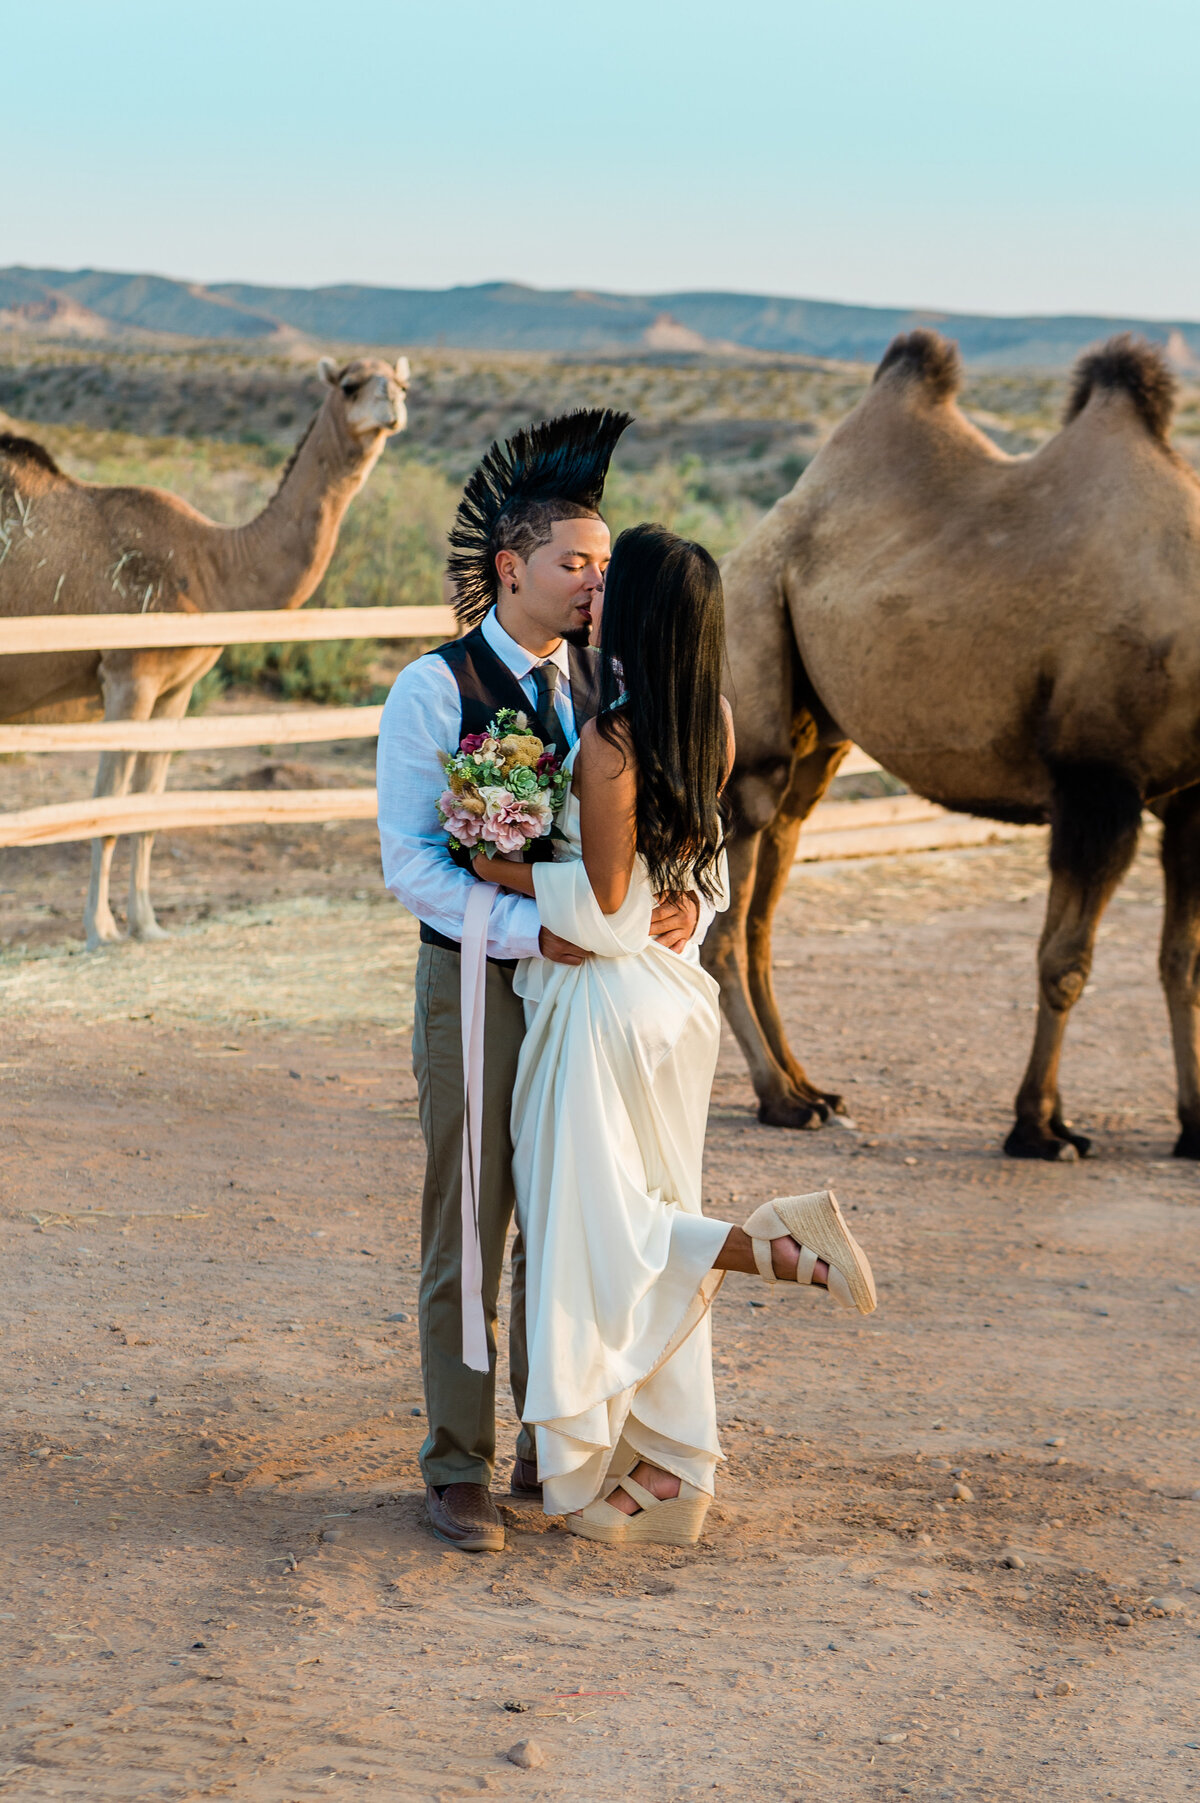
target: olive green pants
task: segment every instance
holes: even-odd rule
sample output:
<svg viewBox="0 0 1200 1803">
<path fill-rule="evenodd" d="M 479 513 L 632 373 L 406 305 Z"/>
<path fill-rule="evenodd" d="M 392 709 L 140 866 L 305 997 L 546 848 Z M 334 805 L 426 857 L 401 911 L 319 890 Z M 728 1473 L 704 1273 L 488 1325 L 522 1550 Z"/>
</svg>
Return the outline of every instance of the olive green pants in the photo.
<svg viewBox="0 0 1200 1803">
<path fill-rule="evenodd" d="M 459 954 L 422 943 L 417 964 L 413 1059 L 427 1157 L 423 1191 L 419 1320 L 428 1432 L 419 1457 L 425 1481 L 437 1487 L 463 1481 L 491 1485 L 495 1459 L 496 1322 L 506 1236 L 514 1205 L 510 1112 L 518 1057 L 525 1029 L 522 1003 L 512 990 L 512 972 L 487 964 L 481 1173 L 479 1227 L 483 1271 L 482 1294 L 489 1349 L 489 1371 L 479 1374 L 462 1361 L 461 1256 L 461 1187 L 463 1095 Z M 524 1251 L 519 1231 L 513 1245 L 508 1375 L 518 1419 L 523 1411 L 527 1374 L 524 1298 Z M 536 1455 L 531 1435 L 521 1426 L 517 1454 L 530 1460 Z"/>
</svg>

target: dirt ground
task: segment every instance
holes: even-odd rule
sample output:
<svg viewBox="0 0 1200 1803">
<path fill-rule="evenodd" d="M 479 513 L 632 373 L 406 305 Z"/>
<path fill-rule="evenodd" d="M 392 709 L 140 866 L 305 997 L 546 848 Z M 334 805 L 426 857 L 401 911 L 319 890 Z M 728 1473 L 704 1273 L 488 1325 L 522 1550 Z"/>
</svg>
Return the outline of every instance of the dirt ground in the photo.
<svg viewBox="0 0 1200 1803">
<path fill-rule="evenodd" d="M 785 1012 L 813 1075 L 846 1093 L 856 1126 L 795 1135 L 758 1127 L 737 1048 L 725 1045 L 711 1111 L 705 1183 L 709 1211 L 738 1220 L 762 1197 L 833 1183 L 876 1264 L 881 1306 L 871 1319 L 846 1318 L 823 1298 L 729 1277 L 715 1307 L 717 1385 L 726 1460 L 705 1540 L 696 1550 L 606 1551 L 511 1502 L 503 1555 L 466 1557 L 441 1546 L 425 1527 L 416 1454 L 423 1430 L 415 1309 L 421 1147 L 407 1047 L 414 932 L 380 890 L 373 834 L 343 827 L 166 838 L 156 854 L 156 896 L 170 943 L 79 951 L 84 848 L 1 854 L 3 1359 L 8 1378 L 0 1485 L 0 1798 L 21 1800 L 452 1798 L 663 1799 L 1176 1799 L 1200 1792 L 1200 1487 L 1195 1382 L 1200 1286 L 1200 1172 L 1172 1160 L 1173 1092 L 1166 1018 L 1154 977 L 1159 885 L 1148 846 L 1104 924 L 1095 979 L 1073 1022 L 1063 1078 L 1071 1116 L 1096 1134 L 1097 1157 L 1069 1168 L 1009 1163 L 998 1152 L 1029 1037 L 1042 886 L 1039 836 L 994 848 L 798 871 L 780 914 L 779 979 Z M 505 1754 L 531 1739 L 545 1763 L 521 1770 Z M 503 1475 L 516 1425 L 503 1406 Z"/>
</svg>

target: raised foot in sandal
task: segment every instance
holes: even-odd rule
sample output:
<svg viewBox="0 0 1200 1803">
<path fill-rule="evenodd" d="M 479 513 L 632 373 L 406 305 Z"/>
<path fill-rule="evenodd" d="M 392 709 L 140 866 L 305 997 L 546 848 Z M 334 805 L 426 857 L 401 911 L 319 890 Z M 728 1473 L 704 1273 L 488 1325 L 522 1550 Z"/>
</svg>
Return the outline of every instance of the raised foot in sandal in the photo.
<svg viewBox="0 0 1200 1803">
<path fill-rule="evenodd" d="M 796 1283 L 811 1284 L 818 1260 L 829 1266 L 826 1287 L 840 1305 L 868 1314 L 876 1308 L 876 1288 L 868 1259 L 849 1230 L 833 1192 L 824 1190 L 804 1195 L 775 1198 L 756 1209 L 743 1225 L 743 1231 L 751 1238 L 756 1267 L 766 1282 L 779 1281 L 774 1268 L 771 1240 L 789 1236 L 801 1248 L 795 1279 Z"/>
<path fill-rule="evenodd" d="M 650 1544 L 691 1545 L 698 1542 L 711 1499 L 710 1495 L 679 1479 L 679 1494 L 661 1500 L 631 1476 L 627 1475 L 610 1484 L 606 1492 L 580 1511 L 567 1516 L 566 1525 L 572 1533 L 610 1545 Z M 636 1513 L 628 1514 L 608 1499 L 618 1487 L 637 1505 Z"/>
</svg>

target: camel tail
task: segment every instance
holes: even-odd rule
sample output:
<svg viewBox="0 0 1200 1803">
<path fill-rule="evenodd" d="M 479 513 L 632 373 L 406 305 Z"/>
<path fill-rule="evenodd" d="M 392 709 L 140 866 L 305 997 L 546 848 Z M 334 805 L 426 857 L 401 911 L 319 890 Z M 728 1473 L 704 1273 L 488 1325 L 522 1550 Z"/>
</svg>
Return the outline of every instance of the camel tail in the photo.
<svg viewBox="0 0 1200 1803">
<path fill-rule="evenodd" d="M 1064 425 L 1069 424 L 1081 413 L 1096 390 L 1126 392 L 1150 434 L 1165 443 L 1179 386 L 1160 348 L 1123 332 L 1082 357 L 1075 366 L 1072 385 L 1064 416 Z"/>
<path fill-rule="evenodd" d="M 875 372 L 873 380 L 878 383 L 888 372 L 896 371 L 903 380 L 919 382 L 932 400 L 947 400 L 957 393 L 961 378 L 961 363 L 957 346 L 951 341 L 928 329 L 920 328 L 909 333 L 897 336 L 888 347 Z"/>
</svg>

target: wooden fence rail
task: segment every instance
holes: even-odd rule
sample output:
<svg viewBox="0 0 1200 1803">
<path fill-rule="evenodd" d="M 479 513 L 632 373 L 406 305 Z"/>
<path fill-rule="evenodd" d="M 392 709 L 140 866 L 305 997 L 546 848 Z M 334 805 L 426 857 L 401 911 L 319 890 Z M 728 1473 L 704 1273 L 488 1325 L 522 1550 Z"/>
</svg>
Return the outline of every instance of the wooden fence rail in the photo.
<svg viewBox="0 0 1200 1803">
<path fill-rule="evenodd" d="M 299 610 L 255 610 L 212 613 L 68 615 L 29 616 L 0 620 L 0 655 L 29 654 L 81 650 L 199 648 L 237 644 L 324 641 L 349 638 L 451 637 L 457 627 L 453 610 L 443 605 Z"/>
<path fill-rule="evenodd" d="M 54 615 L 0 620 L 0 656 L 86 650 L 204 647 L 265 642 L 316 642 L 350 638 L 450 637 L 456 624 L 452 609 L 433 606 L 172 614 Z M 374 787 L 296 791 L 185 790 L 53 804 L 0 814 L 0 847 L 29 847 L 135 833 L 197 828 L 375 819 L 378 804 Z M 211 750 L 377 737 L 382 707 L 361 706 L 250 713 L 212 718 L 0 726 L 0 753 L 125 751 L 142 753 Z M 951 814 L 914 795 L 847 802 L 826 801 L 800 836 L 798 860 L 808 861 L 977 844 L 1027 831 Z M 855 746 L 839 768 L 843 776 L 878 771 L 881 766 Z"/>
<path fill-rule="evenodd" d="M 134 795 L 46 805 L 0 815 L 0 847 L 27 847 L 143 832 L 265 824 L 305 824 L 341 820 L 375 820 L 378 798 L 374 787 L 276 792 L 207 790 L 166 792 L 161 795 Z"/>
<path fill-rule="evenodd" d="M 795 861 L 803 863 L 938 850 L 950 850 L 1026 837 L 1044 830 L 1036 827 L 1014 826 L 948 812 L 932 803 L 920 802 L 921 812 L 903 820 L 880 824 L 858 816 L 858 809 L 869 810 L 874 804 L 866 801 L 847 804 L 821 803 L 801 831 Z M 842 826 L 830 829 L 825 826 L 826 811 L 834 807 L 844 810 Z"/>
<path fill-rule="evenodd" d="M 125 750 L 141 752 L 209 750 L 371 738 L 376 737 L 383 709 L 378 705 L 237 714 L 176 720 L 111 721 L 74 725 L 26 725 L 0 726 L 0 753 Z"/>
<path fill-rule="evenodd" d="M 449 637 L 456 627 L 452 610 L 443 606 L 280 611 L 265 610 L 180 615 L 132 614 L 39 616 L 0 620 L 0 656 L 79 650 L 223 646 L 231 643 L 327 641 L 350 638 Z M 45 805 L 0 814 L 0 847 L 28 847 L 159 830 L 374 819 L 378 808 L 374 787 L 280 792 L 184 790 Z M 114 751 L 144 752 L 206 750 L 377 737 L 382 708 L 365 706 L 232 715 L 215 718 L 0 726 L 0 753 Z"/>
</svg>

